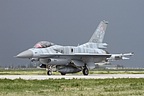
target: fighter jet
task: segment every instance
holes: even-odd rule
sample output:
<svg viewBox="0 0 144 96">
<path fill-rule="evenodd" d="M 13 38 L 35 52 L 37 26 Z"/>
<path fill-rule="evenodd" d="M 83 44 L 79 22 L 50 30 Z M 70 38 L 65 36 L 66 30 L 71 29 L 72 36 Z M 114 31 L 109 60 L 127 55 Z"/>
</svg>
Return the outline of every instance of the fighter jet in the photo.
<svg viewBox="0 0 144 96">
<path fill-rule="evenodd" d="M 102 62 L 106 63 L 110 61 L 123 59 L 127 57 L 124 56 L 129 56 L 133 55 L 132 53 L 124 54 L 110 54 L 104 49 L 106 49 L 108 44 L 104 43 L 103 44 L 103 40 L 108 23 L 108 22 L 104 20 L 102 21 L 101 21 L 97 28 L 88 42 L 84 44 L 76 46 L 65 46 L 59 45 L 46 41 L 41 41 L 36 44 L 35 45 L 34 47 L 20 53 L 15 57 L 20 58 L 28 58 L 32 60 L 30 61 L 38 61 L 41 63 L 40 67 L 42 68 L 46 68 L 47 70 L 47 75 L 52 75 L 52 67 L 55 66 L 57 70 L 57 71 L 61 73 L 61 75 L 65 75 L 68 73 L 76 73 L 82 71 L 83 75 L 88 75 L 90 70 L 95 68 L 95 64 L 102 63 Z"/>
</svg>

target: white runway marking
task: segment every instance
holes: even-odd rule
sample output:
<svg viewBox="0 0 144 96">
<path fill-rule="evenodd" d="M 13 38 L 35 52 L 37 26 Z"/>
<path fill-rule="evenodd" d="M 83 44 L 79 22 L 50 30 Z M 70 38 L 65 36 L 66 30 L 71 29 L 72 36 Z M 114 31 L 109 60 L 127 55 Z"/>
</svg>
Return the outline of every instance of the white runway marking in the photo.
<svg viewBox="0 0 144 96">
<path fill-rule="evenodd" d="M 97 74 L 93 75 L 89 75 L 87 76 L 79 75 L 67 75 L 63 76 L 59 75 L 54 75 L 50 76 L 44 75 L 0 75 L 0 79 L 13 79 L 11 80 L 15 79 L 19 79 L 20 77 L 20 79 L 29 80 L 36 80 L 34 79 L 39 80 L 54 79 L 63 79 L 61 78 L 68 79 L 100 79 L 115 78 L 144 78 L 144 74 Z"/>
</svg>

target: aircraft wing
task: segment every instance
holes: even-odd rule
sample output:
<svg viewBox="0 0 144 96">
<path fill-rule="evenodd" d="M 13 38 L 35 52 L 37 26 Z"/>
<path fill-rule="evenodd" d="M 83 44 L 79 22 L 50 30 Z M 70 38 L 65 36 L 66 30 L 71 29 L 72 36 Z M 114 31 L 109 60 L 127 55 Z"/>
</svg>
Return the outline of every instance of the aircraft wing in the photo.
<svg viewBox="0 0 144 96">
<path fill-rule="evenodd" d="M 106 59 L 111 57 L 111 54 L 92 54 L 80 53 L 82 54 L 79 53 L 75 54 L 77 53 L 73 54 L 40 54 L 42 55 L 38 58 L 66 58 L 70 60 L 74 63 L 74 66 L 84 66 L 84 63 L 87 63 L 88 68 L 91 69 L 95 68 L 95 63 L 100 62 L 104 60 L 106 60 Z"/>
<path fill-rule="evenodd" d="M 68 54 L 50 54 L 44 53 L 39 55 L 41 56 L 38 58 L 47 58 L 60 57 L 88 57 L 101 58 L 107 58 L 111 57 L 111 54 L 88 54 L 82 53 Z"/>
<path fill-rule="evenodd" d="M 45 54 L 41 54 L 38 58 L 66 58 L 70 60 L 82 60 L 84 62 L 96 62 L 94 63 L 99 62 L 100 62 L 104 60 L 106 60 L 106 59 L 111 57 L 111 54 L 94 54 L 82 53 L 68 54 L 49 54 L 43 53 Z"/>
</svg>

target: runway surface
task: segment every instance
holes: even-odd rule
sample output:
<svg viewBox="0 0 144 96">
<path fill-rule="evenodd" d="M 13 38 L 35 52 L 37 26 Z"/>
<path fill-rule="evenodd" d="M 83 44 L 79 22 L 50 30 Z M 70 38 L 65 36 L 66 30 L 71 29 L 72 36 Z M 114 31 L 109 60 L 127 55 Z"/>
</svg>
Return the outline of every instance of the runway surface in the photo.
<svg viewBox="0 0 144 96">
<path fill-rule="evenodd" d="M 66 79 L 100 79 L 115 78 L 144 78 L 144 74 L 97 74 L 93 75 L 89 75 L 87 76 L 79 75 L 67 75 L 63 76 L 59 75 L 53 75 L 49 76 L 45 75 L 0 75 L 0 79 L 10 79 L 15 80 L 13 79 L 18 79 L 21 78 L 19 79 L 30 80 L 36 80 L 34 79 L 39 80 L 54 79 L 63 79 L 61 78 Z"/>
</svg>

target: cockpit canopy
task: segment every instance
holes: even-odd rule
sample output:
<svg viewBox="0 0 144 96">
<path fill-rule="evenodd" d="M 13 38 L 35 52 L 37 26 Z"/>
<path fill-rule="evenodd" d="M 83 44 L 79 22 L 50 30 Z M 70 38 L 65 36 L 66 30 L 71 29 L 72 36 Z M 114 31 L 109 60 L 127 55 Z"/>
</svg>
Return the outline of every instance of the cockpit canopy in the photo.
<svg viewBox="0 0 144 96">
<path fill-rule="evenodd" d="M 55 44 L 47 41 L 41 41 L 37 43 L 34 45 L 34 48 L 44 48 L 49 47 L 54 45 Z"/>
</svg>

